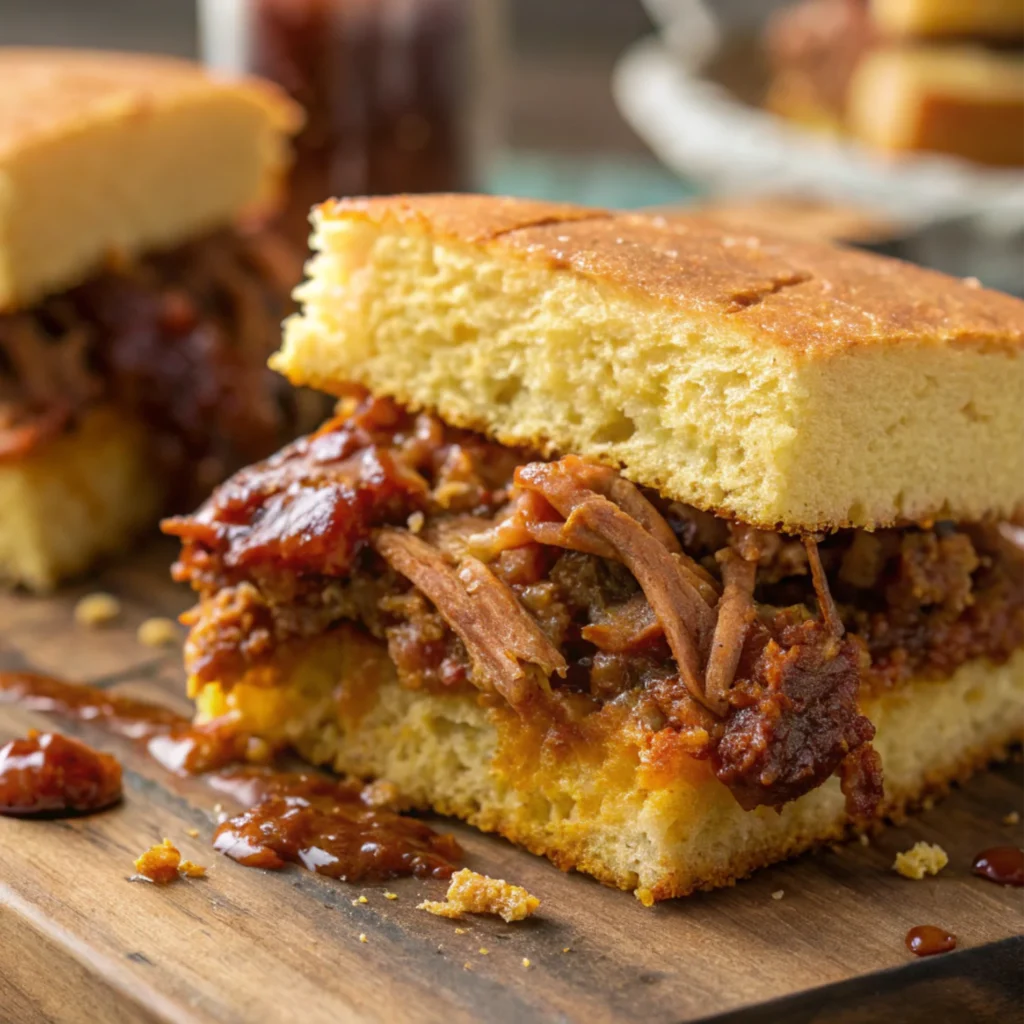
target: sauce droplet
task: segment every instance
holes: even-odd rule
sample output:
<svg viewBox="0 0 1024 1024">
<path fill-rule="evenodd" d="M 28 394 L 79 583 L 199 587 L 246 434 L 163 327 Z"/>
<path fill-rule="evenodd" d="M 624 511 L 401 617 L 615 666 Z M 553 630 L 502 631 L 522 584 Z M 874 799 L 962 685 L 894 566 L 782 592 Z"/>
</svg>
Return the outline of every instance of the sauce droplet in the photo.
<svg viewBox="0 0 1024 1024">
<path fill-rule="evenodd" d="M 122 768 L 113 756 L 94 750 L 83 743 L 56 733 L 40 733 L 32 729 L 26 738 L 12 740 L 0 749 L 0 815 L 17 815 L 79 813 L 97 811 L 116 803 L 122 796 Z"/>
<path fill-rule="evenodd" d="M 905 939 L 905 943 L 909 951 L 920 957 L 930 956 L 954 950 L 957 945 L 956 936 L 942 928 L 931 925 L 922 925 L 911 928 L 908 932 Z"/>
<path fill-rule="evenodd" d="M 1018 887 L 1024 886 L 1024 850 L 1013 846 L 1002 846 L 985 849 L 974 858 L 972 869 L 974 874 L 1000 884 Z"/>
</svg>

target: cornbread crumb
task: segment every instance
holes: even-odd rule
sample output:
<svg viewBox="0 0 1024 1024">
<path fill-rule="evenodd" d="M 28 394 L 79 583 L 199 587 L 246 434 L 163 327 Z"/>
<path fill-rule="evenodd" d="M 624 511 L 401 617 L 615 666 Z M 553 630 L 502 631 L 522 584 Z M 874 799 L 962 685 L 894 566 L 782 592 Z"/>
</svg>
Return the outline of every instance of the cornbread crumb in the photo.
<svg viewBox="0 0 1024 1024">
<path fill-rule="evenodd" d="M 136 636 L 139 643 L 149 647 L 158 647 L 175 645 L 179 640 L 179 631 L 173 620 L 161 617 L 155 617 L 144 620 L 138 628 Z"/>
<path fill-rule="evenodd" d="M 423 527 L 425 520 L 424 512 L 419 511 L 415 511 L 409 515 L 407 522 L 408 529 L 414 534 L 419 534 Z"/>
<path fill-rule="evenodd" d="M 367 943 L 368 939 L 365 933 L 360 933 L 358 937 L 360 943 Z"/>
<path fill-rule="evenodd" d="M 78 624 L 90 627 L 96 627 L 104 625 L 116 619 L 121 614 L 121 605 L 119 600 L 111 594 L 101 592 L 97 592 L 82 597 L 74 607 L 74 619 Z"/>
<path fill-rule="evenodd" d="M 177 879 L 181 856 L 179 851 L 168 838 L 164 838 L 162 842 L 153 846 L 133 862 L 137 873 L 136 877 L 158 884 L 168 884 Z"/>
<path fill-rule="evenodd" d="M 773 900 L 782 900 L 785 894 L 783 889 L 779 889 L 781 890 L 774 891 L 771 895 Z"/>
<path fill-rule="evenodd" d="M 478 953 L 482 955 L 489 955 L 490 951 L 487 947 L 479 947 Z"/>
<path fill-rule="evenodd" d="M 199 835 L 199 830 L 194 828 L 186 829 L 186 834 L 192 838 L 197 838 Z"/>
<path fill-rule="evenodd" d="M 918 880 L 922 879 L 927 875 L 935 875 L 948 864 L 948 856 L 941 846 L 918 841 L 910 850 L 897 854 L 893 867 L 902 876 L 911 879 Z"/>
<path fill-rule="evenodd" d="M 355 906 L 368 903 L 368 898 L 364 895 L 362 895 L 357 898 L 351 901 L 353 906 Z"/>
<path fill-rule="evenodd" d="M 467 929 L 459 927 L 455 927 L 455 934 L 460 935 L 466 934 Z"/>
<path fill-rule="evenodd" d="M 564 947 L 562 950 L 562 954 L 571 952 L 571 947 Z"/>
<path fill-rule="evenodd" d="M 386 899 L 391 900 L 397 900 L 399 896 L 395 893 L 391 892 L 385 892 L 384 895 Z"/>
<path fill-rule="evenodd" d="M 179 873 L 184 876 L 190 878 L 206 878 L 206 867 L 195 863 L 189 860 L 183 860 L 179 866 Z"/>
<path fill-rule="evenodd" d="M 266 764 L 271 760 L 274 752 L 271 746 L 265 739 L 255 736 L 250 736 L 246 742 L 245 758 L 249 763 Z"/>
<path fill-rule="evenodd" d="M 933 810 L 935 803 L 934 798 L 929 796 L 924 798 L 922 802 L 922 806 L 923 810 L 928 811 Z"/>
<path fill-rule="evenodd" d="M 527 958 L 522 958 L 522 968 L 531 968 L 531 961 Z"/>
<path fill-rule="evenodd" d="M 386 808 L 397 811 L 408 809 L 408 801 L 403 799 L 399 789 L 394 783 L 381 779 L 376 779 L 362 788 L 360 798 L 363 803 L 373 808 Z"/>
<path fill-rule="evenodd" d="M 471 970 L 472 966 L 471 962 L 466 961 L 463 966 L 463 969 L 468 971 Z"/>
<path fill-rule="evenodd" d="M 870 840 L 869 836 L 865 833 L 861 833 L 859 836 L 859 841 L 861 845 L 866 847 L 870 845 Z"/>
<path fill-rule="evenodd" d="M 533 914 L 540 904 L 539 900 L 521 887 L 474 872 L 469 869 L 463 869 L 453 875 L 444 902 L 426 901 L 418 905 L 418 909 L 422 909 L 439 916 L 455 919 L 460 919 L 464 913 L 488 913 L 500 916 L 507 922 L 520 921 Z"/>
<path fill-rule="evenodd" d="M 1019 823 L 1021 819 L 1020 815 L 1018 811 L 1011 811 L 1003 817 L 1002 822 L 1005 825 L 1015 825 Z"/>
</svg>

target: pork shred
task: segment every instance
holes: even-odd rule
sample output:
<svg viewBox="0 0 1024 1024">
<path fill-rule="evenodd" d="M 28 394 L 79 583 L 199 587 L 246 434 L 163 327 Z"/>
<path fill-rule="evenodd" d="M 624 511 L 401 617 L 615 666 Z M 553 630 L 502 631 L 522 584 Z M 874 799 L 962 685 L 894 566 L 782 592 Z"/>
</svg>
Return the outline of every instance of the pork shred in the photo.
<svg viewBox="0 0 1024 1024">
<path fill-rule="evenodd" d="M 155 456 L 179 503 L 186 504 L 205 494 L 231 471 L 270 452 L 319 421 L 330 409 L 324 397 L 292 390 L 265 365 L 280 340 L 280 321 L 289 311 L 289 292 L 301 276 L 301 260 L 273 236 L 219 231 L 170 251 L 108 266 L 83 283 L 21 312 L 0 315 L 0 457 L 21 457 L 70 426 L 97 402 L 109 402 L 142 420 L 151 431 Z"/>
<path fill-rule="evenodd" d="M 1024 643 L 1024 568 L 1019 547 L 1000 525 L 846 532 L 823 538 L 796 538 L 734 525 L 636 486 L 613 470 L 571 457 L 549 462 L 402 410 L 390 401 L 353 393 L 338 417 L 268 460 L 236 474 L 194 515 L 166 521 L 164 529 L 184 542 L 175 575 L 200 593 L 189 643 L 189 666 L 199 681 L 238 678 L 290 645 L 352 619 L 387 644 L 402 685 L 439 692 L 484 692 L 525 714 L 558 716 L 562 701 L 626 702 L 646 730 L 678 732 L 693 756 L 706 758 L 743 807 L 781 806 L 838 774 L 851 816 L 870 817 L 881 798 L 881 765 L 870 745 L 874 729 L 858 708 L 861 695 L 920 676 L 943 679 L 969 658 L 1004 659 Z"/>
</svg>

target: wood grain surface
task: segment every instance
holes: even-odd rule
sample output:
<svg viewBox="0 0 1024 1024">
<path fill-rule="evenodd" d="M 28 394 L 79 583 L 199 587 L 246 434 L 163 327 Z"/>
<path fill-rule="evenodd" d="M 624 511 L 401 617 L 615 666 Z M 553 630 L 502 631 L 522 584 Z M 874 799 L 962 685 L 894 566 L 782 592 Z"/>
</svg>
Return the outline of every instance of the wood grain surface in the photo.
<svg viewBox="0 0 1024 1024">
<path fill-rule="evenodd" d="M 8 1023 L 117 1021 L 233 1022 L 472 1021 L 670 1022 L 712 1019 L 733 1021 L 1008 1020 L 1019 1016 L 1024 938 L 1024 894 L 970 876 L 971 857 L 987 845 L 1021 841 L 1021 828 L 1002 821 L 1023 803 L 1019 763 L 986 773 L 901 827 L 892 827 L 868 846 L 855 844 L 770 868 L 734 888 L 645 909 L 629 894 L 609 890 L 581 875 L 566 874 L 500 840 L 445 821 L 466 848 L 470 867 L 526 886 L 543 901 L 538 917 L 514 926 L 480 917 L 457 924 L 414 909 L 422 898 L 440 898 L 445 883 L 408 879 L 378 886 L 349 886 L 293 868 L 274 873 L 245 869 L 215 853 L 209 845 L 219 796 L 197 780 L 172 778 L 130 743 L 90 727 L 0 704 L 0 743 L 35 728 L 58 728 L 119 755 L 126 770 L 124 804 L 96 816 L 50 821 L 0 819 L 0 1021 Z M 179 649 L 155 650 L 138 644 L 134 631 L 146 616 L 176 614 L 189 604 L 189 595 L 166 581 L 173 547 L 157 544 L 90 582 L 54 597 L 0 596 L 0 669 L 31 669 L 86 681 L 186 709 Z M 135 856 L 165 835 L 173 839 L 185 856 L 209 866 L 209 878 L 161 887 L 128 881 Z M 919 839 L 942 844 L 951 862 L 939 876 L 914 883 L 891 871 L 894 855 Z M 918 961 L 902 945 L 908 927 L 925 923 L 942 925 L 959 936 L 958 952 Z M 116 593 L 124 605 L 119 621 L 100 629 L 76 625 L 72 611 L 78 596 L 99 589 Z"/>
</svg>

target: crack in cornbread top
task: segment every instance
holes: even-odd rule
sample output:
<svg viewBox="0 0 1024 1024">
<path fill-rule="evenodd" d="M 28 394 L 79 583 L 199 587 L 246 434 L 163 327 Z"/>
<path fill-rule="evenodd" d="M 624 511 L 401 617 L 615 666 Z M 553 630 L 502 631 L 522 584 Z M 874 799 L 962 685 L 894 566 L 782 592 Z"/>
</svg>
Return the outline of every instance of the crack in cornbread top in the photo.
<svg viewBox="0 0 1024 1024">
<path fill-rule="evenodd" d="M 485 245 L 595 279 L 685 312 L 725 316 L 785 347 L 819 354 L 861 345 L 923 344 L 932 345 L 967 345 L 1012 350 L 1024 349 L 1024 301 L 894 259 L 813 241 L 734 230 L 700 214 L 658 215 L 631 214 L 530 200 L 476 196 L 436 195 L 326 201 L 315 214 L 325 223 L 349 219 L 421 229 L 439 238 L 474 245 Z"/>
</svg>

